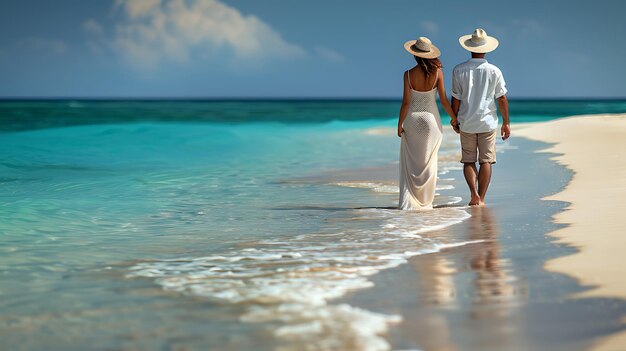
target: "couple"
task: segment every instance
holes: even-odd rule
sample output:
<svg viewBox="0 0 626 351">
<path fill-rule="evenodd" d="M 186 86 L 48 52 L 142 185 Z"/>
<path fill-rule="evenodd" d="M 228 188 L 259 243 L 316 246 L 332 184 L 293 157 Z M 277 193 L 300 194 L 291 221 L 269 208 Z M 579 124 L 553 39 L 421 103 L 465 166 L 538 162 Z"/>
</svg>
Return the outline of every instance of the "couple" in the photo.
<svg viewBox="0 0 626 351">
<path fill-rule="evenodd" d="M 400 160 L 400 187 L 399 208 L 403 210 L 431 209 L 435 193 L 437 177 L 437 155 L 442 139 L 442 127 L 436 101 L 436 92 L 438 92 L 442 106 L 451 117 L 451 126 L 460 136 L 464 175 L 470 190 L 471 198 L 469 205 L 484 205 L 486 192 L 490 182 L 492 164 L 496 163 L 495 144 L 498 121 L 496 102 L 503 118 L 501 134 L 504 141 L 510 136 L 510 128 L 505 83 L 502 73 L 497 67 L 487 62 L 485 54 L 496 49 L 498 45 L 498 40 L 487 35 L 484 30 L 479 28 L 473 34 L 460 37 L 459 41 L 462 47 L 471 53 L 471 59 L 456 66 L 453 71 L 452 104 L 447 100 L 441 62 L 439 61 L 440 51 L 429 39 L 424 37 L 405 43 L 405 49 L 415 57 L 417 65 L 404 73 L 404 90 L 398 125 L 398 135 L 401 139 Z M 480 166 L 477 170 L 476 161 Z"/>
</svg>

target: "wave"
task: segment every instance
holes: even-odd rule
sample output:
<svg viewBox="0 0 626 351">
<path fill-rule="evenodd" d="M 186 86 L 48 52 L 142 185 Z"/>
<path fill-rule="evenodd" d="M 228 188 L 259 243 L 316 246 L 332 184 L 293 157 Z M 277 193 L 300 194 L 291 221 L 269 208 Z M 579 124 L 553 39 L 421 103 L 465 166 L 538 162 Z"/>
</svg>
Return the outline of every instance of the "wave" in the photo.
<svg viewBox="0 0 626 351">
<path fill-rule="evenodd" d="M 433 253 L 446 248 L 475 243 L 479 241 L 452 242 L 448 243 L 427 237 L 429 232 L 445 228 L 471 217 L 463 208 L 442 208 L 419 213 L 384 209 L 356 209 L 347 220 L 364 225 L 351 225 L 344 231 L 303 234 L 277 240 L 265 240 L 242 243 L 243 248 L 205 257 L 189 257 L 141 262 L 129 268 L 127 278 L 151 278 L 165 290 L 208 299 L 218 303 L 243 305 L 246 311 L 239 319 L 243 322 L 278 322 L 281 326 L 273 331 L 274 336 L 282 342 L 281 350 L 298 350 L 304 345 L 311 350 L 343 349 L 364 350 L 388 350 L 390 346 L 384 337 L 389 325 L 400 323 L 402 316 L 377 313 L 344 304 L 333 305 L 328 302 L 350 292 L 375 286 L 368 276 L 404 263 L 412 256 Z"/>
</svg>

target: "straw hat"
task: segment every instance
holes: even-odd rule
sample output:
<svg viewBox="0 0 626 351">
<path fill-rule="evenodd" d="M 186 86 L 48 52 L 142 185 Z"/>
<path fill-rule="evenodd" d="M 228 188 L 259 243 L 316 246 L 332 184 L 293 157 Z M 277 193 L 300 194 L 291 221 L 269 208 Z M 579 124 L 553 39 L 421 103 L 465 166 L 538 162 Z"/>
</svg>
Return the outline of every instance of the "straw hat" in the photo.
<svg viewBox="0 0 626 351">
<path fill-rule="evenodd" d="M 459 40 L 460 45 L 465 49 L 471 52 L 478 53 L 486 53 L 490 52 L 494 50 L 498 47 L 499 43 L 497 39 L 493 37 L 488 36 L 485 30 L 478 28 L 470 35 L 465 35 L 460 37 Z"/>
<path fill-rule="evenodd" d="M 441 55 L 440 50 L 435 46 L 432 43 L 428 38 L 424 37 L 420 37 L 416 40 L 412 40 L 408 41 L 404 44 L 405 49 L 410 53 L 415 56 L 430 59 L 436 58 Z"/>
</svg>

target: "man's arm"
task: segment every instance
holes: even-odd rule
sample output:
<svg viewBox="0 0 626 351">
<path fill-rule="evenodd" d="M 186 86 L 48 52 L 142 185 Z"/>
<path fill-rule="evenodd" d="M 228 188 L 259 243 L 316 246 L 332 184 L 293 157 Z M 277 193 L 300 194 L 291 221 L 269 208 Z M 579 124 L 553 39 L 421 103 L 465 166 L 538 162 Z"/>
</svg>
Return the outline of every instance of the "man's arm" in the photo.
<svg viewBox="0 0 626 351">
<path fill-rule="evenodd" d="M 456 121 L 451 121 L 451 123 L 456 133 L 460 133 L 460 130 L 458 122 L 458 113 L 460 106 L 462 94 L 463 87 L 462 86 L 457 73 L 457 69 L 456 66 L 453 70 L 452 82 L 451 99 L 452 110 L 457 119 Z"/>
<path fill-rule="evenodd" d="M 454 97 L 453 96 L 451 100 L 452 110 L 455 116 L 458 116 L 458 113 L 460 106 L 461 101 L 457 99 Z M 460 131 L 458 123 L 458 119 L 455 124 L 452 125 L 455 132 L 459 133 Z"/>
<path fill-rule="evenodd" d="M 498 108 L 502 117 L 503 121 L 501 131 L 501 135 L 503 140 L 508 139 L 511 133 L 509 116 L 508 101 L 506 95 L 502 95 L 501 97 L 497 98 Z M 453 104 L 454 107 L 454 101 Z"/>
</svg>

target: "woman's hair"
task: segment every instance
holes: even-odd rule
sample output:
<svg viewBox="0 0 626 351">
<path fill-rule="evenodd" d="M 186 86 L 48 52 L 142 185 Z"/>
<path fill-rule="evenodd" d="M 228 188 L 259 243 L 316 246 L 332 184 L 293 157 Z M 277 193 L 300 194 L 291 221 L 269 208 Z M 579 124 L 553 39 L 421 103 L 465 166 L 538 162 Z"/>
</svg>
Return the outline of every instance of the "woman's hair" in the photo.
<svg viewBox="0 0 626 351">
<path fill-rule="evenodd" d="M 425 76 L 427 77 L 433 74 L 438 70 L 436 69 L 442 68 L 442 64 L 440 60 L 437 58 L 429 59 L 423 58 L 416 56 L 414 56 L 415 59 L 418 65 L 422 70 Z"/>
</svg>

